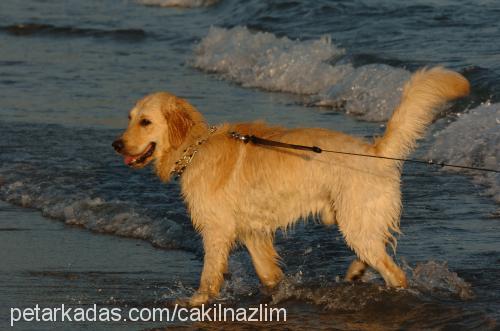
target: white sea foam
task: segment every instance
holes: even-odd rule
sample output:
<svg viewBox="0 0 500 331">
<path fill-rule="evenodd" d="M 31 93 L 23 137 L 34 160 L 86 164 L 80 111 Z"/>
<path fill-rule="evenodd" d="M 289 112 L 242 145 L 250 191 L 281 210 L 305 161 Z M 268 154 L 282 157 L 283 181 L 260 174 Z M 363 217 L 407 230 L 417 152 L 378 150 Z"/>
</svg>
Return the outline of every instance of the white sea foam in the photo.
<svg viewBox="0 0 500 331">
<path fill-rule="evenodd" d="M 440 262 L 429 261 L 420 263 L 413 269 L 408 266 L 410 270 L 409 277 L 410 289 L 402 291 L 389 288 L 385 286 L 380 286 L 383 282 L 378 274 L 375 278 L 379 281 L 363 280 L 364 285 L 342 282 L 333 283 L 323 282 L 318 286 L 311 288 L 304 280 L 300 271 L 293 275 L 287 275 L 272 293 L 272 304 L 277 304 L 292 299 L 304 300 L 322 306 L 326 309 L 354 311 L 360 311 L 372 307 L 374 301 L 379 301 L 384 297 L 395 302 L 408 302 L 419 303 L 415 300 L 421 295 L 438 295 L 444 297 L 457 296 L 463 299 L 471 299 L 474 295 L 471 285 L 461 278 L 457 274 L 449 269 L 446 262 Z M 373 275 L 372 271 L 367 272 Z"/>
<path fill-rule="evenodd" d="M 239 83 L 247 87 L 257 87 L 269 90 L 306 94 L 315 94 L 329 86 L 335 84 L 351 67 L 336 67 L 329 65 L 327 61 L 340 56 L 344 54 L 344 50 L 335 46 L 329 37 L 325 36 L 317 40 L 300 42 L 292 40 L 286 37 L 279 38 L 270 33 L 264 32 L 253 33 L 245 27 L 237 27 L 230 29 L 211 27 L 207 35 L 196 48 L 196 55 L 193 64 L 196 68 L 221 74 L 225 78 Z"/>
<path fill-rule="evenodd" d="M 446 262 L 441 262 L 429 261 L 424 263 L 418 263 L 416 267 L 412 271 L 412 276 L 410 280 L 412 287 L 418 288 L 420 291 L 429 293 L 444 292 L 457 295 L 463 299 L 470 299 L 474 296 L 471 285 L 457 275 L 457 273 L 450 271 Z"/>
<path fill-rule="evenodd" d="M 500 104 L 497 103 L 493 104 L 488 103 L 471 110 L 467 113 L 460 115 L 457 120 L 450 124 L 445 128 L 435 134 L 435 140 L 428 154 L 428 157 L 445 161 L 456 164 L 498 169 L 500 162 Z M 500 203 L 500 174 L 481 172 L 471 172 L 478 183 L 485 184 L 488 188 L 487 193 Z M 446 168 L 452 170 L 454 168 Z"/>
<path fill-rule="evenodd" d="M 410 77 L 410 73 L 406 70 L 389 66 L 384 64 L 371 64 L 357 68 L 344 77 L 339 83 L 328 88 L 320 93 L 319 98 L 318 105 L 326 106 L 343 107 L 346 113 L 361 117 L 362 119 L 370 121 L 384 121 L 388 119 L 399 102 L 404 84 Z"/>
<path fill-rule="evenodd" d="M 219 0 L 138 0 L 138 3 L 149 6 L 168 7 L 196 8 L 197 7 L 207 7 L 215 4 L 219 2 Z"/>
<path fill-rule="evenodd" d="M 48 189 L 42 192 L 39 185 L 17 180 L 11 183 L 5 182 L 0 187 L 0 198 L 8 202 L 26 207 L 39 209 L 44 216 L 61 220 L 70 225 L 77 225 L 96 232 L 114 234 L 120 236 L 136 238 L 149 241 L 157 247 L 172 248 L 182 248 L 195 251 L 199 248 L 196 241 L 190 240 L 193 236 L 191 232 L 184 229 L 177 223 L 166 217 L 153 219 L 134 209 L 129 202 L 117 201 L 107 201 L 101 198 L 92 198 L 84 194 L 78 195 L 63 194 L 56 189 Z"/>
<path fill-rule="evenodd" d="M 196 48 L 192 65 L 199 69 L 219 74 L 224 78 L 238 83 L 246 87 L 255 87 L 273 91 L 278 91 L 312 95 L 317 106 L 330 106 L 342 109 L 348 113 L 372 121 L 383 121 L 388 119 L 399 99 L 403 84 L 411 75 L 408 71 L 382 64 L 373 64 L 354 68 L 351 64 L 338 61 L 345 53 L 344 49 L 337 47 L 327 35 L 319 39 L 306 41 L 292 40 L 286 37 L 278 37 L 268 32 L 253 32 L 245 27 L 238 26 L 231 29 L 212 27 Z"/>
</svg>

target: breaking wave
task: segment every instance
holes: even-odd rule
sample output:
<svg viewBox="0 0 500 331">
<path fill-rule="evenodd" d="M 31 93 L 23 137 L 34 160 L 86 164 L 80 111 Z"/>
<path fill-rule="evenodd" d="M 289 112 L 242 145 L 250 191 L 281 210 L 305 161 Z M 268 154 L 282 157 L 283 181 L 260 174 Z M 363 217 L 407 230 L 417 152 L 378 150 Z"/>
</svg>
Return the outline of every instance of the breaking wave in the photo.
<svg viewBox="0 0 500 331">
<path fill-rule="evenodd" d="M 306 42 L 299 42 L 291 40 L 286 37 L 278 38 L 274 34 L 263 32 L 253 33 L 244 27 L 236 27 L 232 29 L 227 29 L 212 27 L 207 35 L 196 48 L 196 57 L 193 64 L 196 68 L 221 74 L 226 78 L 237 82 L 247 87 L 257 87 L 273 91 L 289 92 L 303 94 L 315 94 L 330 85 L 334 84 L 343 76 L 348 68 L 335 68 L 326 62 L 344 54 L 344 50 L 336 47 L 332 42 L 330 38 L 325 36 L 318 40 Z"/>
<path fill-rule="evenodd" d="M 194 8 L 199 7 L 206 7 L 211 6 L 216 4 L 221 0 L 138 0 L 138 3 L 144 5 L 148 6 L 169 7 Z"/>
<path fill-rule="evenodd" d="M 496 103 L 486 103 L 482 105 L 458 116 L 456 120 L 443 129 L 435 134 L 434 141 L 428 153 L 428 157 L 460 165 L 498 169 L 500 162 L 500 104 Z M 475 181 L 488 187 L 487 194 L 493 197 L 500 204 L 500 174 L 483 172 L 469 171 Z"/>
<path fill-rule="evenodd" d="M 190 251 L 197 251 L 197 241 L 195 235 L 167 217 L 157 218 L 150 217 L 140 208 L 131 206 L 130 202 L 114 200 L 108 201 L 98 197 L 93 198 L 84 194 L 66 194 L 55 187 L 42 189 L 45 183 L 41 182 L 16 181 L 9 183 L 8 178 L 1 176 L 0 180 L 7 182 L 0 186 L 0 199 L 24 207 L 34 208 L 40 210 L 43 216 L 63 221 L 69 225 L 79 226 L 92 231 L 145 240 L 157 247 L 173 249 L 181 248 Z"/>
<path fill-rule="evenodd" d="M 306 41 L 292 40 L 286 37 L 279 37 L 267 32 L 254 32 L 245 27 L 238 26 L 230 29 L 211 27 L 208 33 L 195 48 L 195 56 L 191 63 L 195 68 L 220 75 L 245 87 L 253 87 L 267 90 L 309 95 L 314 105 L 335 107 L 368 121 L 383 121 L 388 119 L 399 100 L 403 84 L 410 76 L 409 71 L 383 64 L 372 64 L 361 66 L 356 68 L 344 59 L 345 50 L 335 45 L 329 36 L 324 36 L 319 39 Z"/>
<path fill-rule="evenodd" d="M 338 108 L 343 108 L 347 114 L 353 115 L 369 121 L 385 121 L 390 118 L 394 109 L 399 103 L 404 83 L 410 78 L 410 73 L 406 70 L 383 64 L 368 64 L 353 70 L 347 75 L 337 84 L 329 87 L 325 90 L 320 92 L 319 96 L 319 100 L 316 104 L 320 106 L 330 106 Z"/>
</svg>

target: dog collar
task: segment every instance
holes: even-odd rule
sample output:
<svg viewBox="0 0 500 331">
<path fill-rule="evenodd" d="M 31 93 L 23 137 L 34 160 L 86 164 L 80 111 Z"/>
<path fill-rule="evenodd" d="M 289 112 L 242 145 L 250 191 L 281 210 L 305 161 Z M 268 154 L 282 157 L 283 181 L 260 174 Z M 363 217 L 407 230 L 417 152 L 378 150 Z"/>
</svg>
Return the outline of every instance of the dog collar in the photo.
<svg viewBox="0 0 500 331">
<path fill-rule="evenodd" d="M 191 162 L 195 155 L 198 151 L 199 146 L 206 142 L 211 135 L 216 132 L 217 128 L 214 126 L 210 126 L 208 136 L 204 138 L 197 141 L 193 144 L 184 149 L 182 156 L 175 163 L 171 171 L 171 174 L 176 176 L 176 179 L 180 178 L 183 173 L 187 167 Z"/>
</svg>

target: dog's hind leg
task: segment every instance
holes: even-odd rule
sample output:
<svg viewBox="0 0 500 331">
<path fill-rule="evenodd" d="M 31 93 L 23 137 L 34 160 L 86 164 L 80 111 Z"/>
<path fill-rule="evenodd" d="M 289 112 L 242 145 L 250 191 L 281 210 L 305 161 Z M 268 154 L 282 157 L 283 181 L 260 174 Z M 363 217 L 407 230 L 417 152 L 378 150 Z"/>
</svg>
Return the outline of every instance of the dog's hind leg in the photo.
<svg viewBox="0 0 500 331">
<path fill-rule="evenodd" d="M 395 229 L 397 217 L 399 214 L 399 205 L 396 203 L 398 199 L 393 199 L 391 195 L 387 195 L 377 192 L 365 192 L 364 196 L 358 189 L 357 195 L 349 194 L 350 201 L 341 201 L 344 203 L 337 212 L 337 219 L 339 228 L 343 235 L 348 245 L 353 249 L 360 260 L 369 265 L 380 273 L 388 285 L 395 287 L 407 287 L 407 281 L 404 272 L 395 264 L 393 260 L 386 252 L 386 244 L 391 234 L 389 229 Z M 353 266 L 354 269 L 359 266 L 356 262 Z"/>
<path fill-rule="evenodd" d="M 346 281 L 353 281 L 357 280 L 361 278 L 365 272 L 368 265 L 364 262 L 357 258 L 351 262 L 351 263 L 347 271 L 345 278 Z"/>
<path fill-rule="evenodd" d="M 257 274 L 262 284 L 269 288 L 273 288 L 280 282 L 283 277 L 283 274 L 277 263 L 279 259 L 279 257 L 273 246 L 272 237 L 268 235 L 253 234 L 245 238 L 244 242 L 250 254 Z"/>
<path fill-rule="evenodd" d="M 402 270 L 398 267 L 390 256 L 386 253 L 385 248 L 381 248 L 383 249 L 378 250 L 376 258 L 370 259 L 369 264 L 381 274 L 387 284 L 393 287 L 397 287 L 406 288 L 408 287 L 406 276 Z"/>
<path fill-rule="evenodd" d="M 351 263 L 347 271 L 345 278 L 346 281 L 354 281 L 360 279 L 363 275 L 368 265 L 364 262 L 356 258 Z M 332 202 L 322 209 L 321 216 L 322 222 L 327 226 L 333 226 L 336 222 L 336 215 L 333 202 Z"/>
<path fill-rule="evenodd" d="M 404 272 L 397 266 L 393 260 L 387 253 L 382 238 L 360 238 L 357 240 L 345 235 L 348 244 L 356 253 L 361 263 L 366 263 L 379 272 L 389 286 L 407 288 L 407 281 Z M 360 265 L 355 260 L 353 268 L 356 268 Z M 342 231 L 342 226 L 340 226 L 340 227 Z"/>
<path fill-rule="evenodd" d="M 346 238 L 348 243 L 354 250 L 361 261 L 355 260 L 349 269 L 346 277 L 349 281 L 349 277 L 356 276 L 357 272 L 364 271 L 363 264 L 367 264 L 379 272 L 384 279 L 387 285 L 394 287 L 400 287 L 407 288 L 407 283 L 406 276 L 402 270 L 397 266 L 393 260 L 387 253 L 384 244 L 378 240 L 374 242 L 373 240 L 353 241 Z"/>
</svg>

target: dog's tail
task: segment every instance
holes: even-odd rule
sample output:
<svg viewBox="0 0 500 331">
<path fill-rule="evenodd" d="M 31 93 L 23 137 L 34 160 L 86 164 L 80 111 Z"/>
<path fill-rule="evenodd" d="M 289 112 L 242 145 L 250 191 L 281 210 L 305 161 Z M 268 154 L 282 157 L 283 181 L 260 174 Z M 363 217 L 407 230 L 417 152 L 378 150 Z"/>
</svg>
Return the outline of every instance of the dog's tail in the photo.
<svg viewBox="0 0 500 331">
<path fill-rule="evenodd" d="M 442 105 L 447 101 L 467 95 L 469 92 L 469 82 L 460 74 L 440 67 L 436 67 L 431 69 L 423 69 L 415 73 L 406 84 L 403 91 L 401 102 L 394 112 L 388 123 L 384 136 L 375 143 L 375 148 L 377 155 L 396 158 L 406 158 L 415 147 L 417 139 L 421 138 L 425 131 L 426 127 L 430 124 L 434 117 L 435 113 L 435 109 Z"/>
</svg>

